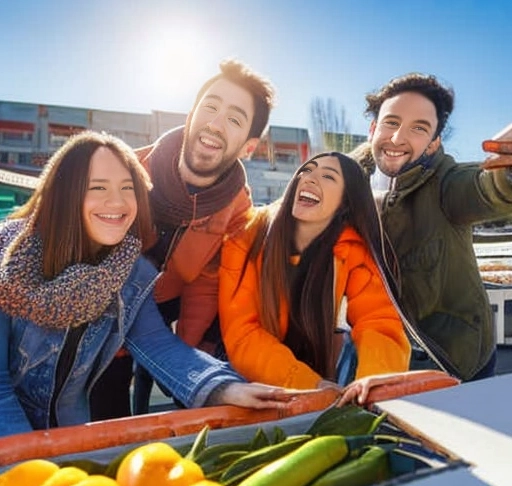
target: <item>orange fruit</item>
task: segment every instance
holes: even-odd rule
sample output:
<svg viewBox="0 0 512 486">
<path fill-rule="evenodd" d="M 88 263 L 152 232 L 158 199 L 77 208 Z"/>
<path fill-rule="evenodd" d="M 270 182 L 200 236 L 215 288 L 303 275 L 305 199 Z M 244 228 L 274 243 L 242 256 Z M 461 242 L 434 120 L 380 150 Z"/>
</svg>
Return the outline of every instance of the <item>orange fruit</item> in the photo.
<svg viewBox="0 0 512 486">
<path fill-rule="evenodd" d="M 86 478 L 80 481 L 72 484 L 74 486 L 118 486 L 118 483 L 113 479 L 107 476 L 94 474 L 95 475 L 90 475 Z"/>
<path fill-rule="evenodd" d="M 42 483 L 41 486 L 72 486 L 89 476 L 88 473 L 76 467 L 70 466 L 66 466 L 68 467 L 63 467 L 58 470 Z"/>
<path fill-rule="evenodd" d="M 116 479 L 119 486 L 168 486 L 167 477 L 172 467 L 181 459 L 181 455 L 173 448 L 168 444 L 161 442 L 152 442 L 139 447 L 130 452 L 122 461 L 117 471 Z"/>
<path fill-rule="evenodd" d="M 194 485 L 191 486 L 222 486 L 222 484 L 215 481 L 210 480 L 206 479 L 204 479 L 192 484 Z"/>
<path fill-rule="evenodd" d="M 201 468 L 198 464 L 191 460 L 185 458 L 178 460 L 168 473 L 166 485 L 173 486 L 189 486 L 203 479 L 204 479 L 204 474 Z"/>
<path fill-rule="evenodd" d="M 14 466 L 10 469 L 0 475 L 0 486 L 39 486 L 59 469 L 59 466 L 50 461 L 41 459 L 34 459 L 25 461 Z"/>
</svg>

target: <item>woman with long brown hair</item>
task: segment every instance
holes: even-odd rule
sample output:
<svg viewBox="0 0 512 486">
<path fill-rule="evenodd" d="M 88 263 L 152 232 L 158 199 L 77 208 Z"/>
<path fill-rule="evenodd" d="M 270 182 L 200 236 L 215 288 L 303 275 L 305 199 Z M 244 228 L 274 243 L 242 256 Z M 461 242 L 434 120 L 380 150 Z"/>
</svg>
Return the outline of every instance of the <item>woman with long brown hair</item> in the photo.
<svg viewBox="0 0 512 486">
<path fill-rule="evenodd" d="M 70 139 L 49 161 L 30 200 L 0 226 L 0 436 L 38 429 L 84 423 L 90 420 L 90 395 L 95 383 L 122 346 L 157 379 L 167 393 L 175 397 L 188 407 L 225 403 L 259 408 L 280 406 L 272 388 L 249 384 L 227 364 L 187 345 L 165 325 L 152 297 L 157 271 L 140 253 L 150 223 L 148 198 L 149 178 L 132 150 L 120 140 L 106 134 L 84 132 Z"/>
<path fill-rule="evenodd" d="M 317 155 L 302 165 L 293 176 L 281 200 L 265 208 L 258 208 L 246 231 L 238 237 L 225 242 L 222 254 L 219 309 L 222 335 L 229 359 L 234 368 L 248 379 L 270 384 L 302 389 L 344 384 L 354 379 L 374 374 L 407 371 L 409 362 L 410 346 L 394 296 L 393 268 L 391 264 L 371 190 L 363 172 L 356 162 L 340 153 L 332 152 Z M 344 359 L 351 356 L 351 340 L 355 346 L 358 359 Z"/>
</svg>

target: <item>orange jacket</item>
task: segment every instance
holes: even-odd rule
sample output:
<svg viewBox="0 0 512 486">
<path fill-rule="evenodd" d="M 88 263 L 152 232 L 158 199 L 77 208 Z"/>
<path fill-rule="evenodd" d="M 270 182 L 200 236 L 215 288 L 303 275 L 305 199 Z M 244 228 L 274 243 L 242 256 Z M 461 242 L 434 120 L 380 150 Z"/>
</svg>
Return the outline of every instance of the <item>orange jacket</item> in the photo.
<svg viewBox="0 0 512 486">
<path fill-rule="evenodd" d="M 248 210 L 252 205 L 249 190 L 245 186 L 239 192 L 230 205 L 210 216 L 194 220 L 183 233 L 156 284 L 154 294 L 156 302 L 164 302 L 177 297 L 181 297 L 180 314 L 176 333 L 190 346 L 198 346 L 205 332 L 211 324 L 218 311 L 218 270 L 220 262 L 220 248 L 225 237 L 233 235 L 246 224 Z M 148 166 L 151 153 L 155 146 L 154 144 L 136 149 L 137 156 L 151 176 Z"/>
<path fill-rule="evenodd" d="M 220 274 L 219 311 L 222 335 L 229 359 L 234 368 L 248 380 L 274 385 L 301 389 L 316 388 L 322 377 L 305 364 L 295 358 L 291 350 L 276 337 L 263 328 L 259 320 L 258 310 L 260 305 L 256 273 L 261 265 L 261 253 L 256 265 L 250 261 L 238 291 L 233 296 L 252 237 L 247 233 L 225 243 L 222 252 Z M 410 345 L 397 311 L 389 297 L 377 266 L 357 232 L 351 228 L 347 228 L 341 234 L 333 250 L 335 261 L 335 282 L 336 310 L 340 308 L 342 297 L 347 295 L 347 319 L 352 329 L 351 334 L 357 351 L 358 361 L 356 378 L 373 374 L 406 371 L 409 365 Z M 282 301 L 280 323 L 283 337 L 288 327 L 288 305 Z"/>
</svg>

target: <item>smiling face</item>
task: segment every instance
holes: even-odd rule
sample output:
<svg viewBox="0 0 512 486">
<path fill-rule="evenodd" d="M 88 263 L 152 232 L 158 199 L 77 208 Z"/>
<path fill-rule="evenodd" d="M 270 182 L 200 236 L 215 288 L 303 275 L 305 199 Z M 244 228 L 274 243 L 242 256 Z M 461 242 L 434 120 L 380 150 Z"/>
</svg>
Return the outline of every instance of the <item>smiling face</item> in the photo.
<svg viewBox="0 0 512 486">
<path fill-rule="evenodd" d="M 137 215 L 137 204 L 132 177 L 129 171 L 112 151 L 105 147 L 99 147 L 91 158 L 89 172 L 89 181 L 83 204 L 82 216 L 87 234 L 91 241 L 94 252 L 98 252 L 102 246 L 112 246 L 121 242 L 132 225 Z"/>
<path fill-rule="evenodd" d="M 179 170 L 184 181 L 200 187 L 210 185 L 234 163 L 238 157 L 244 156 L 248 146 L 255 145 L 257 139 L 248 139 L 249 133 L 254 115 L 254 104 L 252 95 L 249 91 L 226 79 L 220 78 L 212 84 L 202 97 L 187 121 L 188 127 L 185 137 L 185 146 L 184 157 L 180 161 Z"/>
<path fill-rule="evenodd" d="M 374 160 L 381 171 L 388 176 L 395 176 L 404 165 L 415 161 L 425 153 L 429 155 L 439 148 L 440 141 L 439 137 L 432 141 L 436 131 L 438 123 L 435 105 L 427 98 L 419 93 L 411 92 L 404 92 L 383 102 L 377 120 L 372 122 L 369 139 L 371 143 Z"/>
<path fill-rule="evenodd" d="M 292 215 L 296 219 L 299 230 L 307 227 L 311 236 L 315 236 L 321 233 L 329 224 L 341 204 L 344 191 L 344 180 L 338 158 L 334 156 L 322 156 L 305 165 L 298 175 L 299 179 L 295 194 L 292 210 Z"/>
</svg>

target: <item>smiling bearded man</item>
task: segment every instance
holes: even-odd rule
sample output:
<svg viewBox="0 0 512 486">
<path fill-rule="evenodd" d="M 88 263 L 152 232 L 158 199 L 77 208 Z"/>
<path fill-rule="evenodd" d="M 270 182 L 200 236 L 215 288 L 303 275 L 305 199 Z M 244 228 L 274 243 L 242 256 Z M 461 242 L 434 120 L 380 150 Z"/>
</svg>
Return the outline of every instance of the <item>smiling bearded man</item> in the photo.
<svg viewBox="0 0 512 486">
<path fill-rule="evenodd" d="M 149 173 L 153 184 L 150 200 L 155 227 L 154 244 L 144 253 L 162 272 L 156 284 L 154 294 L 161 313 L 169 326 L 176 321 L 176 333 L 188 344 L 220 357 L 222 350 L 216 319 L 218 308 L 218 271 L 221 245 L 224 239 L 235 234 L 245 225 L 248 211 L 252 206 L 245 170 L 240 159 L 245 158 L 254 150 L 269 119 L 269 114 L 274 102 L 274 90 L 271 84 L 244 64 L 234 60 L 227 60 L 220 63 L 220 72 L 205 83 L 198 93 L 193 107 L 187 118 L 186 125 L 165 133 L 153 144 L 136 150 L 138 157 Z M 140 368 L 136 370 L 134 402 L 134 413 L 148 413 L 151 382 L 146 371 Z M 114 418 L 101 413 L 101 404 L 106 403 L 105 396 L 114 380 L 105 378 L 95 392 L 100 404 L 96 419 Z"/>
</svg>

